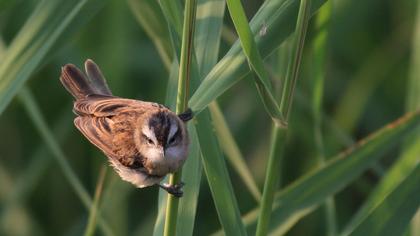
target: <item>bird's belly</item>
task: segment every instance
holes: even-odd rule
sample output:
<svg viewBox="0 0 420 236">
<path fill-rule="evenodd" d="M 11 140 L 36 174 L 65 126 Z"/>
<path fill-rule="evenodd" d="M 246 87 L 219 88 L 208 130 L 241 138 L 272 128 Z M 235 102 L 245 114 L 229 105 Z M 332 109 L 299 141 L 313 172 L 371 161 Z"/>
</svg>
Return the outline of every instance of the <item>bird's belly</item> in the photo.
<svg viewBox="0 0 420 236">
<path fill-rule="evenodd" d="M 164 175 L 154 175 L 147 173 L 147 171 L 142 168 L 138 169 L 135 169 L 129 168 L 123 165 L 116 160 L 111 159 L 110 157 L 110 162 L 113 167 L 122 179 L 133 184 L 138 187 L 141 188 L 154 185 L 159 183 L 164 177 Z"/>
</svg>

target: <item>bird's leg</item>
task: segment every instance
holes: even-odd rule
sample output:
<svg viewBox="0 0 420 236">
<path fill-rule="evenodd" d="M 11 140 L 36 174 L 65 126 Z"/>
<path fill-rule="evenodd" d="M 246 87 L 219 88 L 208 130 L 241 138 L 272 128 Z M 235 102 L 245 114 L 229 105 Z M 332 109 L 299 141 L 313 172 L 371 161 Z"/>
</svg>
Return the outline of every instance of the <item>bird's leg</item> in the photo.
<svg viewBox="0 0 420 236">
<path fill-rule="evenodd" d="M 183 193 L 182 188 L 185 184 L 182 182 L 179 183 L 174 185 L 167 184 L 169 183 L 158 184 L 160 188 L 164 189 L 166 191 L 170 194 L 174 195 L 174 196 L 179 198 L 183 196 Z"/>
<path fill-rule="evenodd" d="M 194 115 L 191 109 L 189 107 L 186 111 L 180 114 L 178 114 L 178 116 L 182 121 L 186 122 L 190 120 L 194 117 Z"/>
</svg>

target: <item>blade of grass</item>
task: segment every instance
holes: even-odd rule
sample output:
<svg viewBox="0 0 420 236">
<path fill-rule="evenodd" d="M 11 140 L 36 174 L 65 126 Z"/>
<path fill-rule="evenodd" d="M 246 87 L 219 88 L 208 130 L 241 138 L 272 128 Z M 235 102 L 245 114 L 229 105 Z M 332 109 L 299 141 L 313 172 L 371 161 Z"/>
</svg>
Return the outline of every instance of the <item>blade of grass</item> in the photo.
<svg viewBox="0 0 420 236">
<path fill-rule="evenodd" d="M 293 42 L 292 40 L 292 50 L 291 57 L 287 71 L 285 79 L 281 96 L 280 109 L 285 118 L 287 123 L 290 111 L 293 101 L 293 97 L 296 83 L 298 76 L 300 65 L 301 58 L 303 53 L 303 49 L 307 28 L 310 17 L 311 0 L 302 0 L 300 6 L 296 25 L 296 29 Z"/>
<path fill-rule="evenodd" d="M 316 26 L 317 34 L 313 42 L 312 48 L 313 52 L 314 72 L 313 81 L 312 102 L 314 125 L 314 138 L 317 154 L 318 162 L 321 166 L 325 164 L 326 159 L 325 155 L 324 144 L 322 129 L 322 109 L 323 91 L 325 76 L 327 41 L 329 24 L 331 15 L 332 3 L 327 1 L 320 10 L 316 19 Z M 324 206 L 324 210 L 326 226 L 326 235 L 333 236 L 337 234 L 335 207 L 334 197 L 332 196 L 327 199 Z"/>
<path fill-rule="evenodd" d="M 213 128 L 212 128 L 208 110 L 206 109 L 196 117 L 196 126 L 203 158 L 202 160 L 204 168 L 219 218 L 219 220 L 223 228 L 225 235 L 246 235 L 245 229 L 241 220 L 239 210 L 233 191 L 232 186 L 226 166 L 215 136 Z"/>
<path fill-rule="evenodd" d="M 416 214 L 415 215 L 412 220 L 410 229 L 411 235 L 415 236 L 419 235 L 420 229 L 420 209 L 418 209 Z"/>
<path fill-rule="evenodd" d="M 183 30 L 181 52 L 179 68 L 178 89 L 176 111 L 179 114 L 186 111 L 188 109 L 187 104 L 189 98 L 190 82 L 191 61 L 194 44 L 193 46 L 193 41 L 195 26 L 195 19 L 197 4 L 196 0 L 187 0 L 185 4 L 185 8 Z M 168 195 L 166 213 L 164 232 L 164 236 L 176 235 L 176 229 L 179 199 L 172 195 Z M 175 173 L 169 176 L 169 184 L 174 185 L 181 182 L 182 172 L 182 168 Z"/>
<path fill-rule="evenodd" d="M 419 159 L 418 154 L 420 151 L 419 145 L 406 150 L 404 153 L 391 168 L 378 185 L 369 196 L 362 206 L 348 223 L 340 235 L 349 235 L 356 227 L 360 226 L 363 222 L 379 205 L 384 203 L 385 199 L 397 188 L 398 188 L 407 177 L 415 169 L 418 164 Z M 414 138 L 416 136 L 418 136 L 418 132 L 413 132 L 413 135 L 407 137 L 407 140 Z"/>
<path fill-rule="evenodd" d="M 189 126 L 189 134 L 191 138 L 191 143 L 189 149 L 189 159 L 184 165 L 184 169 L 182 177 L 184 182 L 187 183 L 187 187 L 184 190 L 184 194 L 182 198 L 179 203 L 178 217 L 177 228 L 177 235 L 193 235 L 194 224 L 197 207 L 202 171 L 202 166 L 200 158 L 201 154 L 197 136 L 195 128 L 192 123 Z"/>
<path fill-rule="evenodd" d="M 223 93 L 234 84 L 243 78 L 249 72 L 249 68 L 246 64 L 246 57 L 242 52 L 239 42 L 236 42 L 228 52 L 216 65 L 209 73 L 192 96 L 189 102 L 189 106 L 196 114 L 203 109 L 212 101 Z M 295 25 L 298 8 L 298 0 L 273 0 L 271 1 L 265 1 L 263 5 L 256 14 L 250 24 L 251 28 L 254 33 L 260 30 L 262 24 L 267 29 L 265 35 L 256 35 L 255 39 L 256 43 L 259 48 L 262 57 L 269 55 L 293 30 Z M 313 0 L 312 4 L 311 13 L 312 15 L 326 0 Z"/>
<path fill-rule="evenodd" d="M 219 53 L 220 41 L 221 33 L 223 25 L 223 19 L 225 11 L 225 0 L 198 0 L 197 12 L 197 16 L 195 44 L 196 53 L 197 57 L 197 61 L 200 72 L 200 77 L 203 78 L 211 69 L 216 64 L 218 57 Z"/>
<path fill-rule="evenodd" d="M 406 111 L 414 111 L 420 109 L 420 80 L 419 76 L 420 72 L 420 18 L 420 2 L 417 0 L 417 11 L 415 23 L 414 27 L 414 31 L 412 43 L 412 51 L 413 51 L 411 60 L 409 80 L 407 88 L 408 92 L 406 102 Z M 420 136 L 418 136 L 419 140 L 420 142 Z"/>
<path fill-rule="evenodd" d="M 300 219 L 314 210 L 331 195 L 342 189 L 368 168 L 374 163 L 381 158 L 381 154 L 385 153 L 388 149 L 395 145 L 403 138 L 414 133 L 413 128 L 420 124 L 420 112 L 414 113 L 410 113 L 391 123 L 360 141 L 354 146 L 338 155 L 337 157 L 328 159 L 326 165 L 303 176 L 283 190 L 277 193 L 273 204 L 272 221 L 270 228 L 273 235 L 281 235 L 289 229 Z M 244 215 L 243 219 L 246 223 L 248 232 L 254 232 L 259 209 L 257 208 Z"/>
<path fill-rule="evenodd" d="M 206 108 L 205 112 L 197 116 L 195 125 L 202 151 L 202 160 L 206 175 L 211 191 L 214 203 L 219 217 L 219 220 L 227 235 L 244 235 L 245 231 L 240 215 L 237 203 L 226 167 L 215 135 L 214 134 L 210 114 Z M 217 0 L 213 1 L 208 1 L 200 0 L 199 3 L 197 22 L 197 36 L 195 41 L 197 49 L 197 60 L 200 67 L 200 79 L 207 74 L 217 61 L 221 34 L 221 29 L 223 25 L 223 17 L 225 9 L 224 1 Z M 205 151 L 211 149 L 211 152 Z"/>
<path fill-rule="evenodd" d="M 145 31 L 154 44 L 165 66 L 170 70 L 173 53 L 170 42 L 169 37 L 169 33 L 165 19 L 159 5 L 158 1 L 150 1 L 128 0 L 129 7 L 138 22 L 142 27 Z"/>
<path fill-rule="evenodd" d="M 79 15 L 89 0 L 66 1 L 62 0 L 58 1 L 49 0 L 45 0 L 40 2 L 38 6 L 7 49 L 6 54 L 0 66 L 0 115 L 12 99 L 30 76 L 39 65 L 53 46 L 57 43 L 57 41 L 73 20 L 77 17 L 78 20 L 92 16 L 95 11 L 88 12 L 84 11 L 85 15 Z M 94 1 L 94 4 L 104 4 L 104 2 Z"/>
<path fill-rule="evenodd" d="M 386 203 L 385 198 L 391 194 L 395 189 L 399 187 L 402 183 L 418 164 L 419 160 L 420 146 L 420 127 L 416 127 L 417 131 L 413 135 L 406 138 L 403 151 L 400 157 L 388 172 L 388 174 L 382 179 L 380 183 L 370 195 L 363 205 L 349 222 L 346 226 L 341 235 L 347 235 L 357 227 L 361 225 L 364 220 L 381 204 Z M 420 38 L 420 3 L 417 10 L 417 24 L 413 38 L 413 43 L 414 53 L 412 54 L 411 71 L 407 88 L 406 111 L 417 111 L 420 107 L 420 81 L 418 76 L 420 61 L 420 45 L 418 41 Z"/>
<path fill-rule="evenodd" d="M 235 43 L 238 38 L 236 34 L 233 30 L 229 29 L 231 28 L 225 24 L 224 23 L 222 30 L 222 38 L 227 44 L 231 46 Z"/>
<path fill-rule="evenodd" d="M 329 144 L 330 145 L 325 144 L 325 146 L 328 146 L 328 152 L 330 153 L 334 150 L 338 150 L 349 147 L 355 144 L 356 142 L 351 135 L 347 133 L 339 126 L 337 122 L 326 113 L 321 111 L 322 126 L 326 127 L 325 131 L 326 135 L 324 135 L 324 143 L 328 143 L 326 142 L 327 137 L 333 137 L 335 138 L 334 142 Z M 299 107 L 303 107 L 305 111 L 309 113 L 313 112 L 312 104 L 307 101 L 311 101 L 311 98 L 304 94 L 297 88 L 296 91 L 296 101 L 299 105 Z M 373 164 L 372 169 L 373 173 L 377 175 L 378 177 L 382 177 L 384 172 L 384 168 L 382 167 L 380 162 Z"/>
<path fill-rule="evenodd" d="M 2 61 L 4 56 L 6 52 L 6 46 L 0 34 L 0 62 Z"/>
<path fill-rule="evenodd" d="M 251 194 L 258 203 L 261 199 L 261 193 L 249 169 L 246 164 L 242 155 L 236 143 L 221 111 L 217 103 L 214 102 L 210 104 L 209 108 L 215 129 L 221 147 L 228 158 L 228 160 L 233 168 L 238 174 L 241 178 Z"/>
<path fill-rule="evenodd" d="M 276 124 L 281 125 L 284 119 L 282 114 L 278 106 L 274 96 L 272 86 L 267 73 L 264 67 L 264 64 L 261 56 L 254 39 L 254 36 L 250 28 L 242 5 L 240 0 L 227 0 L 227 5 L 234 25 L 239 37 L 241 46 L 243 51 L 250 66 L 252 71 L 256 73 L 257 77 L 254 77 L 257 88 L 266 110 Z"/>
<path fill-rule="evenodd" d="M 288 68 L 291 55 L 291 42 L 293 39 L 293 37 L 290 37 L 286 40 L 285 40 L 277 50 L 275 54 L 274 53 L 272 59 L 269 63 L 268 69 L 269 68 L 270 68 L 269 72 L 271 77 L 274 82 L 276 99 L 280 100 L 281 93 L 282 87 L 282 83 L 286 77 L 287 69 Z"/>
<path fill-rule="evenodd" d="M 310 16 L 311 0 L 302 0 L 300 4 L 295 33 L 292 42 L 292 51 L 290 60 L 288 66 L 286 76 L 283 82 L 283 88 L 280 103 L 280 112 L 284 117 L 283 126 L 273 126 L 270 155 L 269 156 L 264 187 L 260 209 L 259 219 L 257 224 L 256 235 L 260 236 L 267 235 L 270 220 L 273 201 L 280 177 L 280 163 L 282 159 L 287 134 L 289 113 L 293 100 L 294 90 L 298 76 L 299 69 L 304 46 L 305 37 Z"/>
<path fill-rule="evenodd" d="M 173 30 L 178 37 L 179 35 L 179 39 L 181 39 L 183 26 L 183 14 L 181 4 L 179 0 L 169 1 L 165 1 L 159 0 L 160 5 L 163 13 L 165 17 L 170 29 L 174 29 Z M 171 39 L 175 41 L 175 38 Z M 175 47 L 177 47 L 176 44 Z"/>
<path fill-rule="evenodd" d="M 420 204 L 420 164 L 417 162 L 416 166 L 411 171 L 395 189 L 387 195 L 383 199 L 378 206 L 372 209 L 363 221 L 347 234 L 342 234 L 345 235 L 355 236 L 370 235 L 374 236 L 385 235 L 403 235 L 406 231 L 411 219 L 416 212 Z"/>
<path fill-rule="evenodd" d="M 83 204 L 89 210 L 92 204 L 92 200 L 89 195 L 72 169 L 66 159 L 67 159 L 59 146 L 42 115 L 37 104 L 35 99 L 32 94 L 28 88 L 24 87 L 19 93 L 19 97 L 23 104 L 25 109 L 28 113 L 38 131 L 45 142 L 47 146 L 52 153 L 59 165 L 62 170 L 65 177 Z M 102 231 L 105 235 L 114 235 L 108 225 L 102 217 L 98 213 L 98 220 L 100 227 Z"/>
<path fill-rule="evenodd" d="M 417 11 L 415 23 L 415 26 L 412 44 L 413 52 L 411 60 L 410 83 L 408 87 L 409 90 L 407 94 L 407 110 L 411 110 L 420 109 L 420 80 L 418 76 L 420 73 L 420 1 L 417 1 Z M 414 153 L 420 153 L 420 127 L 416 137 L 412 139 L 411 144 L 406 144 L 404 154 L 402 155 L 417 155 Z M 411 233 L 413 236 L 420 235 L 420 209 L 418 209 L 417 212 L 412 221 L 411 228 Z"/>
<path fill-rule="evenodd" d="M 95 193 L 92 205 L 90 209 L 90 212 L 87 225 L 85 231 L 84 235 L 87 236 L 93 236 L 95 231 L 97 218 L 97 214 L 99 203 L 101 196 L 107 169 L 104 165 L 101 169 L 100 171 L 98 181 L 96 187 Z"/>
</svg>

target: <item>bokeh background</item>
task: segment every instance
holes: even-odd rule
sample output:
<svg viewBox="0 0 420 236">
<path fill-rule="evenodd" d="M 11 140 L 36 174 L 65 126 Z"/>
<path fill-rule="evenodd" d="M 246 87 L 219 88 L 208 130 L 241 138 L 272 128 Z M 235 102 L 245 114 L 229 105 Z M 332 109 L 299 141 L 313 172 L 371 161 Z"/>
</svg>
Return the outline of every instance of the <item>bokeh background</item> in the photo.
<svg viewBox="0 0 420 236">
<path fill-rule="evenodd" d="M 168 77 L 168 71 L 153 44 L 137 21 L 126 1 L 109 1 L 87 10 L 95 12 L 89 20 L 76 21 L 47 55 L 25 86 L 31 90 L 44 116 L 63 150 L 64 155 L 84 187 L 93 196 L 101 168 L 106 166 L 107 172 L 100 204 L 102 213 L 116 235 L 151 235 L 157 214 L 158 187 L 152 187 L 139 190 L 120 180 L 107 164 L 104 155 L 90 144 L 73 126 L 72 99 L 58 81 L 60 70 L 65 63 L 73 63 L 81 68 L 85 59 L 91 58 L 101 67 L 114 94 L 123 97 L 164 103 Z M 323 108 L 324 112 L 326 157 L 331 157 L 365 136 L 404 114 L 408 81 L 410 70 L 414 21 L 417 7 L 416 1 L 367 0 L 363 1 L 340 0 L 334 1 L 327 47 L 327 60 Z M 17 96 L 0 116 L 0 235 L 81 235 L 87 224 L 88 212 L 72 189 L 18 97 Z M 263 185 L 268 151 L 271 123 L 261 104 L 251 77 L 242 80 L 218 99 L 229 126 L 260 189 Z M 294 104 L 290 121 L 291 126 L 282 173 L 282 187 L 317 166 L 310 105 L 312 64 L 309 48 L 314 37 L 313 22 L 311 22 Z M 348 221 L 378 181 L 380 177 L 398 155 L 398 149 L 387 152 L 380 163 L 336 195 L 337 219 L 339 228 Z M 6 49 L 38 4 L 39 0 L 0 0 L 0 32 L 2 52 Z M 206 235 L 217 231 L 220 227 L 207 182 L 202 178 L 194 235 Z M 302 219 L 287 235 L 325 235 L 322 210 L 318 210 Z M 241 212 L 246 213 L 257 205 L 229 163 L 230 174 Z M 226 12 L 220 58 L 226 53 L 235 37 L 231 21 Z M 252 17 L 264 1 L 260 0 L 243 0 L 248 17 Z"/>
</svg>

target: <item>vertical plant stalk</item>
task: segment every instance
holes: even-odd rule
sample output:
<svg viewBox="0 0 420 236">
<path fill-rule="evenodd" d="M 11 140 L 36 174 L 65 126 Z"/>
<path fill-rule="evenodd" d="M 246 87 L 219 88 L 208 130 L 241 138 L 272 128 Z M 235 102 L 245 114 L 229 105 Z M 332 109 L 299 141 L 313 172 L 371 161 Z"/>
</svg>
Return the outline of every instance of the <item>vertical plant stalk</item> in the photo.
<svg viewBox="0 0 420 236">
<path fill-rule="evenodd" d="M 107 169 L 106 166 L 102 166 L 99 176 L 96 188 L 92 206 L 91 205 L 90 213 L 87 226 L 84 235 L 87 236 L 93 236 L 95 232 L 95 230 L 97 223 L 97 215 L 100 198 L 102 194 L 103 187 Z"/>
<path fill-rule="evenodd" d="M 192 55 L 195 18 L 197 4 L 196 0 L 186 0 L 184 15 L 184 23 L 182 35 L 182 41 L 179 72 L 177 101 L 176 108 L 176 113 L 181 113 L 187 110 L 187 107 L 189 95 L 190 73 L 191 69 L 191 61 Z M 179 200 L 172 195 L 168 195 L 164 232 L 164 236 L 176 235 L 176 228 L 177 216 Z M 169 182 L 172 185 L 179 183 L 181 181 L 182 173 L 182 168 L 177 172 L 170 175 Z"/>
<path fill-rule="evenodd" d="M 331 1 L 327 1 L 321 9 L 316 20 L 316 30 L 318 31 L 312 45 L 313 49 L 314 75 L 312 101 L 312 109 L 314 125 L 314 138 L 316 149 L 316 154 L 319 165 L 324 166 L 326 161 L 322 129 L 322 101 L 325 73 L 326 55 L 326 47 L 328 35 L 328 27 L 330 19 L 332 6 Z M 326 201 L 324 207 L 326 226 L 327 231 L 326 235 L 331 236 L 336 235 L 337 228 L 336 227 L 334 197 L 329 197 Z"/>
<path fill-rule="evenodd" d="M 310 10 L 311 0 L 301 0 L 299 10 L 296 27 L 294 38 L 292 42 L 292 52 L 285 79 L 283 85 L 283 89 L 280 104 L 280 111 L 284 118 L 282 126 L 274 125 L 272 135 L 272 140 L 265 181 L 264 186 L 258 223 L 257 222 L 256 236 L 263 236 L 267 235 L 271 215 L 271 211 L 275 192 L 278 185 L 280 174 L 279 170 L 284 148 L 288 126 L 287 124 L 291 105 L 292 105 L 294 90 L 298 75 L 304 44 L 308 22 L 310 17 Z"/>
<path fill-rule="evenodd" d="M 254 198 L 257 203 L 259 203 L 261 199 L 261 193 L 252 175 L 250 170 L 247 165 L 241 152 L 230 131 L 226 121 L 219 106 L 216 102 L 212 102 L 209 106 L 209 108 L 214 125 L 215 131 L 222 149 L 226 155 L 227 159 L 230 163 L 232 167 L 242 179 L 243 183 Z"/>
</svg>

